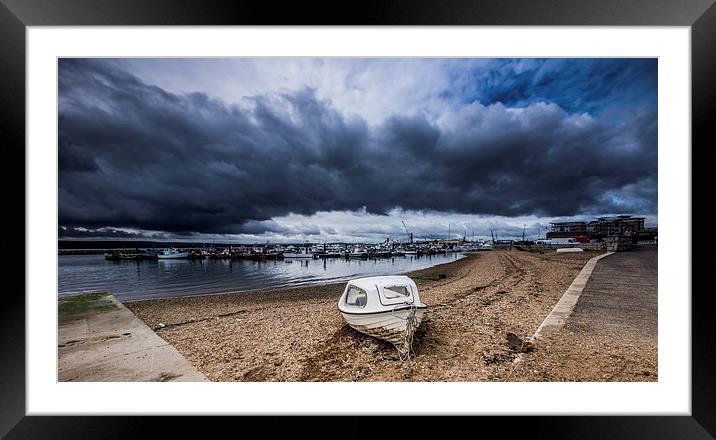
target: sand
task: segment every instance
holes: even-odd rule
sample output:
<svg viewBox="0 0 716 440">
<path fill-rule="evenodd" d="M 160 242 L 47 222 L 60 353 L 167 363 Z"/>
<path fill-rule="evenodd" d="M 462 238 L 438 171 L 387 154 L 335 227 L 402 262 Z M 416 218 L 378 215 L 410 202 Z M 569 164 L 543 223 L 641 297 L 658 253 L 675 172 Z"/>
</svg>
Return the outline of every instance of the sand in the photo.
<svg viewBox="0 0 716 440">
<path fill-rule="evenodd" d="M 599 252 L 565 253 L 548 252 L 543 254 L 512 250 L 496 250 L 473 255 L 461 260 L 408 274 L 418 283 L 422 301 L 429 305 L 427 317 L 416 334 L 414 345 L 416 356 L 408 362 L 400 362 L 394 348 L 389 344 L 362 334 L 345 325 L 336 308 L 336 302 L 343 290 L 344 283 L 276 291 L 229 294 L 131 302 L 125 305 L 180 351 L 189 361 L 212 381 L 466 381 L 551 380 L 524 368 L 515 371 L 512 360 L 518 355 L 507 344 L 507 333 L 513 333 L 522 339 L 530 337 L 586 262 Z M 557 380 L 569 380 L 576 372 L 565 371 Z M 606 380 L 596 373 L 592 380 Z"/>
</svg>

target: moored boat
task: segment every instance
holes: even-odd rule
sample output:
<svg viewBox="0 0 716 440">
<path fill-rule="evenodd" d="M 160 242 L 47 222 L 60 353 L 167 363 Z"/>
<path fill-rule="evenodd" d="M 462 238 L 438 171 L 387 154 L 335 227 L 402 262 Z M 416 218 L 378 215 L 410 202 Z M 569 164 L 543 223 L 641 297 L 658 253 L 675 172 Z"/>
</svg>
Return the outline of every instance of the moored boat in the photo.
<svg viewBox="0 0 716 440">
<path fill-rule="evenodd" d="M 297 253 L 295 248 L 288 248 L 287 251 L 282 252 L 283 257 L 286 258 L 313 258 L 313 253 L 309 253 L 307 249 L 305 248 L 299 249 Z"/>
<path fill-rule="evenodd" d="M 364 248 L 360 247 L 354 247 L 347 255 L 351 258 L 367 258 L 369 254 L 368 253 Z"/>
<path fill-rule="evenodd" d="M 177 249 L 173 248 L 168 248 L 162 252 L 157 254 L 157 258 L 162 259 L 185 259 L 189 257 L 189 251 L 181 251 Z"/>
<path fill-rule="evenodd" d="M 380 276 L 355 279 L 348 282 L 341 297 L 338 302 L 337 306 L 347 324 L 356 330 L 363 333 L 392 343 L 397 349 L 401 359 L 405 360 L 409 359 L 411 353 L 413 336 L 423 319 L 427 306 L 420 301 L 418 289 L 413 280 L 406 276 Z"/>
<path fill-rule="evenodd" d="M 319 253 L 315 254 L 316 257 L 320 259 L 337 258 L 339 258 L 343 255 L 339 252 L 326 252 L 324 253 Z"/>
</svg>

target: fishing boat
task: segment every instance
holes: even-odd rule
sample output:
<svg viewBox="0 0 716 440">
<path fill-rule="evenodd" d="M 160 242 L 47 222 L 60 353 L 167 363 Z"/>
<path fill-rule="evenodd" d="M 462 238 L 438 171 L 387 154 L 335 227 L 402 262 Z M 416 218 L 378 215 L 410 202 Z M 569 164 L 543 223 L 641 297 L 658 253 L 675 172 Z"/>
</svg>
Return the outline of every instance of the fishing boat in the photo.
<svg viewBox="0 0 716 440">
<path fill-rule="evenodd" d="M 157 258 L 162 259 L 185 259 L 189 257 L 189 251 L 181 251 L 177 249 L 173 248 L 167 248 L 162 252 L 157 254 Z"/>
<path fill-rule="evenodd" d="M 408 276 L 380 276 L 349 280 L 337 305 L 343 318 L 349 326 L 360 332 L 392 343 L 396 348 L 402 361 L 409 359 L 411 353 L 413 336 L 423 319 L 427 306 L 421 302 L 416 284 Z"/>
<path fill-rule="evenodd" d="M 371 254 L 376 257 L 386 258 L 391 257 L 392 253 L 392 251 L 390 247 L 386 245 L 380 245 L 382 246 L 377 246 L 373 248 Z"/>
<path fill-rule="evenodd" d="M 350 258 L 367 258 L 368 256 L 368 252 L 364 248 L 357 246 L 352 249 L 348 254 Z"/>
</svg>

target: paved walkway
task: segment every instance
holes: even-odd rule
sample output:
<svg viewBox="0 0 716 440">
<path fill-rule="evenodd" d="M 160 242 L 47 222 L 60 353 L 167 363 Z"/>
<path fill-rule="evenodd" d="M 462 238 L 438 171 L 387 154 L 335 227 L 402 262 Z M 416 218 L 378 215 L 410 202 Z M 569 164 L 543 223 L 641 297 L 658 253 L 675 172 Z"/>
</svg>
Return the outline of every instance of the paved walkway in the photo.
<svg viewBox="0 0 716 440">
<path fill-rule="evenodd" d="M 533 342 L 537 342 L 542 339 L 543 335 L 549 334 L 549 332 L 562 327 L 571 315 L 597 264 L 602 259 L 614 253 L 608 252 L 592 258 L 588 261 L 576 277 L 549 314 L 545 319 L 537 330 L 530 339 Z"/>
<path fill-rule="evenodd" d="M 204 375 L 197 370 L 172 346 L 160 337 L 110 294 L 91 294 L 77 297 L 63 298 L 59 301 L 58 381 L 81 381 L 85 382 L 112 381 L 128 382 L 133 381 L 207 381 Z"/>
<path fill-rule="evenodd" d="M 657 335 L 658 309 L 657 245 L 641 245 L 628 252 L 619 252 L 601 259 L 596 265 L 573 311 L 563 327 L 547 334 L 531 353 L 525 356 L 512 375 L 512 380 L 553 381 L 656 381 L 658 376 L 658 339 Z"/>
<path fill-rule="evenodd" d="M 626 334 L 634 337 L 657 338 L 658 302 L 657 287 L 658 283 L 657 268 L 657 247 L 652 245 L 642 245 L 631 251 L 617 253 L 602 260 L 596 266 L 567 324 L 572 330 L 604 335 L 613 335 Z"/>
</svg>

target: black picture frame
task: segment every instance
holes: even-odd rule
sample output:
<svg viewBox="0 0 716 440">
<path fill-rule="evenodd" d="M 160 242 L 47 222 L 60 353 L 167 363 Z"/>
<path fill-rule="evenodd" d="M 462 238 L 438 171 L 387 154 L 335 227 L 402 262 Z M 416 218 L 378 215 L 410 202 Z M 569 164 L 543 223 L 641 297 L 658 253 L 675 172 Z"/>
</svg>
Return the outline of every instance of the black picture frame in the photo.
<svg viewBox="0 0 716 440">
<path fill-rule="evenodd" d="M 19 249 L 25 249 L 24 237 L 33 232 L 25 227 L 25 193 L 18 190 L 18 181 L 25 182 L 25 32 L 27 26 L 116 25 L 327 25 L 544 25 L 601 26 L 690 26 L 692 38 L 692 158 L 709 159 L 704 156 L 716 144 L 710 122 L 716 91 L 713 79 L 716 69 L 716 7 L 713 0 L 605 0 L 599 1 L 551 0 L 436 1 L 405 2 L 397 1 L 361 2 L 352 7 L 336 7 L 298 2 L 278 6 L 268 2 L 226 1 L 194 2 L 162 0 L 0 0 L 0 49 L 2 64 L 0 90 L 3 142 L 6 158 L 6 171 L 1 175 L 8 210 L 6 244 L 13 251 L 10 256 L 2 255 L 7 267 L 18 264 Z M 480 431 L 486 433 L 496 428 L 523 437 L 546 431 L 553 438 L 716 438 L 716 402 L 714 364 L 716 348 L 712 341 L 710 291 L 706 290 L 692 294 L 692 416 L 573 416 L 515 417 L 508 421 L 501 417 L 484 417 L 479 421 Z M 151 433 L 146 427 L 166 418 L 55 416 L 25 416 L 25 297 L 8 290 L 0 311 L 0 437 L 15 438 L 117 438 Z M 198 428 L 196 419 L 172 418 L 171 425 L 187 434 Z M 709 261 L 692 258 L 692 274 L 707 273 Z M 705 227 L 707 218 L 692 213 L 694 232 Z M 700 182 L 692 180 L 694 195 L 701 191 Z M 293 430 L 311 421 L 292 424 Z M 358 422 L 348 421 L 349 426 L 358 427 Z M 25 290 L 24 278 L 19 287 Z"/>
</svg>

